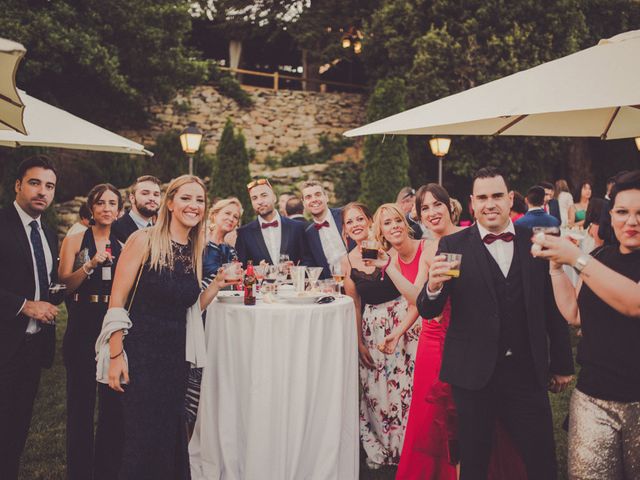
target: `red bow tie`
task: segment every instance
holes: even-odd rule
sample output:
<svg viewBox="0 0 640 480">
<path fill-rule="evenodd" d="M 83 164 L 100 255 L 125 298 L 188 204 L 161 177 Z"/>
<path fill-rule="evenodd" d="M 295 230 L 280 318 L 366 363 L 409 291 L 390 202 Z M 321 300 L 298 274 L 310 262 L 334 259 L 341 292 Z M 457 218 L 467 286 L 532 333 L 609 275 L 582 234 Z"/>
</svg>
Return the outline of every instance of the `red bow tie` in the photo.
<svg viewBox="0 0 640 480">
<path fill-rule="evenodd" d="M 314 222 L 314 227 L 318 230 L 322 229 L 324 227 L 329 227 L 330 225 L 328 221 L 326 219 L 324 222 L 320 223 Z"/>
<path fill-rule="evenodd" d="M 272 227 L 278 227 L 279 225 L 279 224 L 278 220 L 274 220 L 273 222 L 267 223 L 263 223 L 261 224 L 261 228 L 264 229 Z"/>
<path fill-rule="evenodd" d="M 489 245 L 493 243 L 497 240 L 501 240 L 507 242 L 512 242 L 515 237 L 514 233 L 508 232 L 504 232 L 498 235 L 489 233 L 483 237 L 483 242 Z"/>
</svg>

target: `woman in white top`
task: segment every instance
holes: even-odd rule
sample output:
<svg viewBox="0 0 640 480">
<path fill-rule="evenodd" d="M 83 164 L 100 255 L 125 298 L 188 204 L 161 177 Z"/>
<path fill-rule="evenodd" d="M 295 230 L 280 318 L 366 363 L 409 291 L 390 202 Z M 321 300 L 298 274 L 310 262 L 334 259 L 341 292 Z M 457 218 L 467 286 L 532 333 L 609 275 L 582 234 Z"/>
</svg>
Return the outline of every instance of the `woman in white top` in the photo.
<svg viewBox="0 0 640 480">
<path fill-rule="evenodd" d="M 555 182 L 556 197 L 558 201 L 559 208 L 561 220 L 561 226 L 566 226 L 569 222 L 569 210 L 573 205 L 573 198 L 569 190 L 568 183 L 564 179 L 560 179 Z"/>
</svg>

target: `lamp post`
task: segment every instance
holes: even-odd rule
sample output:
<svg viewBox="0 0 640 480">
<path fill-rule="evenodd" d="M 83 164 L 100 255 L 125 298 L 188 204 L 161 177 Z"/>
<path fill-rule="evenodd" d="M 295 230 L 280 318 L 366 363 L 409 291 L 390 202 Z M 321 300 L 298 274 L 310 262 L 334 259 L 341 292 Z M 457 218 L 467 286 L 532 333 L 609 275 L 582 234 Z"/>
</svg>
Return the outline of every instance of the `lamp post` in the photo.
<svg viewBox="0 0 640 480">
<path fill-rule="evenodd" d="M 452 139 L 448 138 L 437 137 L 429 140 L 429 143 L 432 154 L 438 157 L 439 164 L 438 167 L 438 181 L 439 185 L 442 185 L 442 161 L 444 156 L 448 153 Z"/>
<path fill-rule="evenodd" d="M 193 156 L 199 149 L 203 134 L 196 126 L 195 122 L 191 122 L 188 127 L 183 129 L 180 135 L 180 140 L 183 151 L 188 155 L 189 161 L 189 175 L 193 175 Z"/>
</svg>

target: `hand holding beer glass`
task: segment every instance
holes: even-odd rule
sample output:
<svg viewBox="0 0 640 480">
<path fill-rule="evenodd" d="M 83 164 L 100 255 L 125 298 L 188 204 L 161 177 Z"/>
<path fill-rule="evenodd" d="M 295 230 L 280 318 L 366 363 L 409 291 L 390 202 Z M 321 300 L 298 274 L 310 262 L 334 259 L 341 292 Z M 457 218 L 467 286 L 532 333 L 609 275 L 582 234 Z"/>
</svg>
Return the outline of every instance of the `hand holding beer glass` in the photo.
<svg viewBox="0 0 640 480">
<path fill-rule="evenodd" d="M 458 278 L 460 273 L 462 254 L 452 253 L 446 253 L 442 252 L 434 258 L 429 270 L 428 291 L 431 292 L 438 292 L 442 287 L 444 282 L 451 280 L 453 278 Z"/>
</svg>

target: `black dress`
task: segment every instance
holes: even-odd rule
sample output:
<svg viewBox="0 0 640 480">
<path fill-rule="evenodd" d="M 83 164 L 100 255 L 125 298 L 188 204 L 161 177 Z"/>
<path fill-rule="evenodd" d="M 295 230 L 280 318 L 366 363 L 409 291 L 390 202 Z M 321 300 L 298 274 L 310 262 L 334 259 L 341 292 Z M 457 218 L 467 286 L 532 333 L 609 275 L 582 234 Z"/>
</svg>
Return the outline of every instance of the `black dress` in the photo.
<svg viewBox="0 0 640 480">
<path fill-rule="evenodd" d="M 120 253 L 120 245 L 111 231 L 110 242 L 114 259 L 108 276 L 103 281 L 101 265 L 85 279 L 72 297 L 66 299 L 68 314 L 68 321 L 63 343 L 63 357 L 67 375 L 67 420 L 66 424 L 67 476 L 69 480 L 89 480 L 93 478 L 94 467 L 99 470 L 98 465 L 107 463 L 103 456 L 105 449 L 99 447 L 101 433 L 96 432 L 95 447 L 95 466 L 94 462 L 94 415 L 97 385 L 96 378 L 95 343 L 101 329 L 103 319 L 107 309 L 113 276 Z M 97 253 L 93 232 L 91 228 L 85 231 L 79 251 L 74 262 L 74 271 Z M 105 415 L 105 402 L 101 392 L 99 403 L 100 416 Z M 104 443 L 110 443 L 107 437 Z"/>
<path fill-rule="evenodd" d="M 144 267 L 130 311 L 132 327 L 124 338 L 124 347 L 128 357 L 130 381 L 121 397 L 124 419 L 124 439 L 122 461 L 119 478 L 129 480 L 170 480 L 190 478 L 185 421 L 184 401 L 186 390 L 188 365 L 185 359 L 186 321 L 186 310 L 195 303 L 201 291 L 191 259 L 191 246 L 172 243 L 174 264 L 172 269 L 166 268 L 160 271 L 150 269 L 148 264 Z"/>
</svg>

